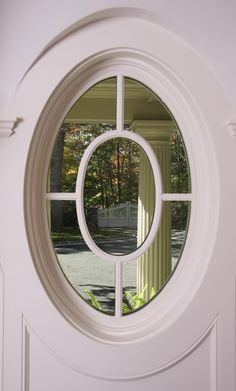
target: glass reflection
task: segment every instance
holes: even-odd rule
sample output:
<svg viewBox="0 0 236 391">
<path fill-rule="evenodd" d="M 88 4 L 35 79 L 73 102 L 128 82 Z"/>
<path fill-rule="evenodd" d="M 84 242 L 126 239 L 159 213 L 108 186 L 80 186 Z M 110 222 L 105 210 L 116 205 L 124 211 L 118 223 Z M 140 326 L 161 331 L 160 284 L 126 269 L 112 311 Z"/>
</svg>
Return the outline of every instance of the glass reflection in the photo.
<svg viewBox="0 0 236 391">
<path fill-rule="evenodd" d="M 53 192 L 74 192 L 75 188 L 78 169 L 81 159 L 85 150 L 91 141 L 101 134 L 115 128 L 116 114 L 116 78 L 109 78 L 98 83 L 91 88 L 78 99 L 67 114 L 59 130 L 55 141 L 49 168 L 48 179 L 48 191 Z"/>
<path fill-rule="evenodd" d="M 182 253 L 187 235 L 189 221 L 191 209 L 191 203 L 188 201 L 172 201 L 171 204 L 171 249 L 172 271 L 173 272 L 178 263 Z"/>
<path fill-rule="evenodd" d="M 105 252 L 116 255 L 130 254 L 145 241 L 151 227 L 155 205 L 155 189 L 153 175 L 149 160 L 144 151 L 135 143 L 126 139 L 116 138 L 101 145 L 95 150 L 89 162 L 85 179 L 84 198 L 86 221 L 93 240 Z M 85 150 L 92 140 L 103 133 L 116 128 L 116 78 L 109 78 L 93 86 L 72 106 L 59 130 L 52 154 L 48 177 L 47 192 L 74 192 L 79 165 Z M 86 301 L 93 307 L 108 314 L 115 314 L 115 268 L 112 263 L 100 260 L 87 247 L 79 231 L 74 201 L 47 201 L 48 218 L 51 236 L 60 267 L 71 285 L 79 294 Z M 191 191 L 189 166 L 183 138 L 172 115 L 158 96 L 141 83 L 125 77 L 124 105 L 125 129 L 138 133 L 150 143 L 158 159 L 162 176 L 164 193 L 185 193 Z M 158 233 L 149 249 L 139 258 L 123 265 L 123 314 L 128 314 L 139 309 L 159 293 L 171 276 L 180 258 L 185 242 L 190 211 L 190 202 L 178 201 L 174 202 L 166 201 L 163 206 L 162 216 Z M 166 128 L 157 127 L 159 123 L 167 124 Z"/>
<path fill-rule="evenodd" d="M 71 285 L 88 304 L 95 308 L 108 314 L 114 315 L 115 309 L 115 269 L 114 264 L 100 259 L 89 250 L 80 233 L 77 222 L 75 205 L 75 201 L 52 201 L 48 203 L 48 211 L 50 232 L 58 262 L 65 276 Z"/>
<path fill-rule="evenodd" d="M 138 133 L 151 143 L 157 155 L 159 162 L 163 180 L 163 190 L 167 193 L 186 193 L 191 191 L 190 177 L 188 160 L 183 139 L 175 120 L 163 101 L 149 88 L 136 80 L 125 77 L 124 99 L 125 103 L 125 119 L 126 127 L 130 127 L 134 131 Z M 165 147 L 165 162 L 163 159 L 161 148 L 164 141 Z M 160 129 L 160 124 L 165 126 Z"/>
<path fill-rule="evenodd" d="M 150 164 L 149 160 L 144 151 L 133 141 L 123 138 L 117 137 L 102 144 L 95 150 L 90 159 L 88 165 L 85 178 L 84 191 L 84 202 L 86 219 L 88 228 L 93 239 L 102 250 L 108 253 L 116 255 L 128 254 L 136 250 L 142 243 L 148 234 L 152 221 L 155 205 L 155 193 L 153 173 Z M 139 221 L 139 208 L 145 209 L 146 213 L 145 234 L 141 240 L 137 236 L 137 225 L 143 223 Z M 144 183 L 140 178 L 147 175 L 153 185 L 151 191 L 142 188 Z M 143 202 L 143 194 L 148 191 L 149 204 Z M 102 236 L 102 240 L 96 241 L 97 235 Z"/>
<path fill-rule="evenodd" d="M 186 193 L 191 192 L 190 173 L 188 160 L 183 139 L 179 131 L 180 130 L 176 130 L 172 135 L 170 139 L 170 173 L 171 177 L 170 186 L 170 191 L 173 193 Z"/>
<path fill-rule="evenodd" d="M 172 202 L 165 202 L 159 231 L 158 232 L 151 247 L 140 257 L 136 260 L 123 264 L 123 315 L 125 315 L 138 310 L 151 301 L 163 288 L 170 278 L 176 267 L 181 256 L 184 246 L 187 234 L 190 211 L 190 202 L 184 201 L 174 201 Z M 171 223 L 169 217 L 169 213 L 171 213 Z M 170 232 L 165 232 L 166 228 Z"/>
</svg>

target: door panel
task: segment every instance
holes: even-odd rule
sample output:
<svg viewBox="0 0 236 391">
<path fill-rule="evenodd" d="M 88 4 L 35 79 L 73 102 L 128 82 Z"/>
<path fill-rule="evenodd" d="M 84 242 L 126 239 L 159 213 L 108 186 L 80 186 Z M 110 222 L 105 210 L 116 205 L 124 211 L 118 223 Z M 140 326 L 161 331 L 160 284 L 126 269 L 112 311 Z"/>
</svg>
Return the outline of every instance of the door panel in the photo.
<svg viewBox="0 0 236 391">
<path fill-rule="evenodd" d="M 89 368 L 87 365 L 87 374 L 75 367 L 71 363 L 67 363 L 53 351 L 28 328 L 25 328 L 26 338 L 25 343 L 27 347 L 25 351 L 24 360 L 28 365 L 25 370 L 24 384 L 28 385 L 30 389 L 36 390 L 45 389 L 56 389 L 63 390 L 70 385 L 70 390 L 76 390 L 78 386 L 86 390 L 90 390 L 92 386 L 99 388 L 103 387 L 108 390 L 111 387 L 118 390 L 121 385 L 126 387 L 127 390 L 142 390 L 144 386 L 155 388 L 155 386 L 162 387 L 162 390 L 169 390 L 175 383 L 183 390 L 194 389 L 215 390 L 217 382 L 217 322 L 215 322 L 210 329 L 202 337 L 198 342 L 182 355 L 173 361 L 148 373 L 143 372 L 140 377 L 139 375 L 126 377 L 124 374 L 112 380 L 112 374 L 107 374 L 107 376 L 95 376 L 89 373 Z M 77 352 L 78 360 L 83 361 L 83 351 Z M 143 357 L 137 357 L 135 361 L 142 360 Z M 191 376 L 185 375 L 191 371 Z M 100 359 L 95 356 L 95 361 Z M 196 371 L 192 371 L 194 367 Z"/>
<path fill-rule="evenodd" d="M 145 376 L 139 379 L 128 380 L 114 380 L 94 378 L 93 376 L 87 376 L 67 365 L 39 341 L 34 336 L 30 338 L 30 356 L 28 360 L 30 363 L 28 383 L 30 389 L 37 391 L 44 389 L 63 391 L 68 388 L 72 391 L 80 389 L 88 391 L 94 388 L 107 390 L 113 389 L 119 391 L 121 387 L 127 390 L 142 390 L 146 386 L 150 391 L 159 388 L 164 391 L 170 390 L 174 384 L 178 384 L 178 389 L 185 391 L 189 390 L 198 391 L 199 389 L 208 390 L 215 390 L 215 378 L 216 368 L 212 369 L 212 347 L 211 335 L 208 335 L 203 342 L 184 358 L 180 358 L 179 362 L 168 367 L 170 368 L 158 370 L 158 377 L 154 374 Z M 83 360 L 82 352 L 78 354 L 78 359 Z M 191 371 L 191 377 L 186 375 Z M 194 372 L 191 370 L 195 368 Z"/>
<path fill-rule="evenodd" d="M 53 47 L 33 66 L 21 83 L 11 109 L 22 118 L 13 136 L 0 145 L 2 154 L 1 177 L 4 192 L 0 192 L 1 219 L 5 222 L 2 237 L 2 269 L 4 336 L 3 391 L 10 391 L 45 391 L 107 389 L 144 390 L 172 390 L 235 391 L 235 261 L 233 202 L 229 196 L 235 193 L 235 183 L 224 173 L 233 171 L 236 156 L 231 137 L 222 124 L 232 109 L 218 80 L 202 60 L 178 38 L 151 22 L 129 18 L 108 20 L 87 25 Z M 50 238 L 45 229 L 46 214 L 43 190 L 54 137 L 63 117 L 76 99 L 86 90 L 86 82 L 93 84 L 106 77 L 121 73 L 121 67 L 131 78 L 138 75 L 157 91 L 173 113 L 183 134 L 189 155 L 193 178 L 193 191 L 192 222 L 189 229 L 189 235 L 181 261 L 173 276 L 158 296 L 138 314 L 129 315 L 126 320 L 113 320 L 85 305 L 61 279 L 53 250 L 48 251 Z M 214 110 L 212 110 L 212 96 L 214 96 Z M 78 54 L 76 47 L 84 48 Z M 32 90 L 37 93 L 32 100 Z"/>
</svg>

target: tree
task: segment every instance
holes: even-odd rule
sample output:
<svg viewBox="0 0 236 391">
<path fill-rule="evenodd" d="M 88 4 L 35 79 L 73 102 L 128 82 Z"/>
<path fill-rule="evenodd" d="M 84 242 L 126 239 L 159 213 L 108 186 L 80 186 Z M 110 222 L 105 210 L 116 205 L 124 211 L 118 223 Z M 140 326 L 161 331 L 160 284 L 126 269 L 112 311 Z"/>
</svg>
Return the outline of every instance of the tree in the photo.
<svg viewBox="0 0 236 391">
<path fill-rule="evenodd" d="M 182 138 L 179 132 L 173 134 L 171 141 L 171 191 L 174 193 L 185 193 L 189 192 L 190 188 L 190 183 L 187 156 Z M 185 228 L 189 210 L 189 203 L 181 201 L 181 202 L 171 202 L 172 226 L 175 229 L 180 230 Z"/>
<path fill-rule="evenodd" d="M 49 176 L 50 174 L 50 192 L 60 192 L 62 189 L 62 167 L 63 153 L 65 133 L 65 125 L 63 125 L 58 133 L 54 146 L 51 159 L 50 171 Z M 63 224 L 62 217 L 62 204 L 57 201 L 51 201 L 51 230 L 55 232 L 61 232 Z"/>
<path fill-rule="evenodd" d="M 85 177 L 84 196 L 85 209 L 94 208 L 107 208 L 128 201 L 137 203 L 138 195 L 139 167 L 139 152 L 140 148 L 137 144 L 130 140 L 118 137 L 101 143 L 93 153 L 89 161 Z M 51 186 L 50 191 L 57 192 L 74 192 L 75 188 L 79 165 L 85 150 L 91 141 L 101 134 L 109 131 L 113 129 L 113 125 L 105 123 L 101 124 L 65 124 L 64 122 L 59 132 L 54 147 L 51 162 L 50 177 L 51 175 Z M 181 135 L 177 132 L 171 137 L 171 191 L 177 193 L 189 192 L 189 182 L 188 165 L 185 151 Z M 52 220 L 52 230 L 56 231 L 61 230 L 62 226 L 75 226 L 77 221 L 74 202 L 57 202 L 53 201 L 51 210 Z M 174 226 L 180 228 L 185 224 L 188 211 L 187 203 L 180 202 L 172 203 L 172 218 Z"/>
</svg>

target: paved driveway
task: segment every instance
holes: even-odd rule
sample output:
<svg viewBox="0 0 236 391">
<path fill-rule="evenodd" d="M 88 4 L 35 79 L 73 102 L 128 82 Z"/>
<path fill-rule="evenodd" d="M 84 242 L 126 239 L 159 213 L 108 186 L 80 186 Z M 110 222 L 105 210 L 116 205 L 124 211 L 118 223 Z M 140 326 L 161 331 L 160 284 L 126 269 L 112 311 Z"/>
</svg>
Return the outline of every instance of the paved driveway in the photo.
<svg viewBox="0 0 236 391">
<path fill-rule="evenodd" d="M 62 269 L 65 275 L 71 284 L 84 299 L 88 299 L 84 289 L 90 289 L 102 305 L 104 311 L 111 313 L 114 312 L 114 302 L 115 268 L 114 263 L 102 260 L 91 252 L 83 241 L 60 243 L 55 245 L 57 256 Z M 136 236 L 123 239 L 117 238 L 102 240 L 96 242 L 99 247 L 106 252 L 119 255 L 119 254 L 130 253 L 136 249 Z M 136 261 L 123 264 L 123 288 L 135 291 L 136 283 Z M 174 268 L 179 256 L 184 239 L 184 232 L 180 231 L 172 231 L 172 264 Z"/>
</svg>

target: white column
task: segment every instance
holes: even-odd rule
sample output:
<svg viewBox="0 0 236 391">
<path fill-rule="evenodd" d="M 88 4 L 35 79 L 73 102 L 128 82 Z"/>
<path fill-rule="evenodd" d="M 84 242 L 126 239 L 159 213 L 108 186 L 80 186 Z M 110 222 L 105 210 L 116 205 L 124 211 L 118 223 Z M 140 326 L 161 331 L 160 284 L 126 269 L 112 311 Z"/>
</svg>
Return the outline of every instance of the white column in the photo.
<svg viewBox="0 0 236 391">
<path fill-rule="evenodd" d="M 145 299 L 149 299 L 152 288 L 157 292 L 161 289 L 171 274 L 171 207 L 170 202 L 164 202 L 161 220 L 159 230 L 153 243 L 147 252 L 137 260 L 137 292 L 140 293 L 147 284 L 147 288 L 145 291 Z M 170 186 L 170 139 L 176 128 L 175 124 L 171 121 L 134 121 L 131 126 L 132 130 L 144 137 L 151 145 L 157 157 L 159 163 L 162 176 L 163 188 L 163 192 L 168 193 L 171 191 Z M 139 186 L 138 215 L 137 244 L 140 245 L 145 239 L 148 234 L 152 220 L 154 208 L 154 194 L 155 188 L 151 169 L 148 158 L 144 152 L 140 152 L 140 159 Z"/>
</svg>

